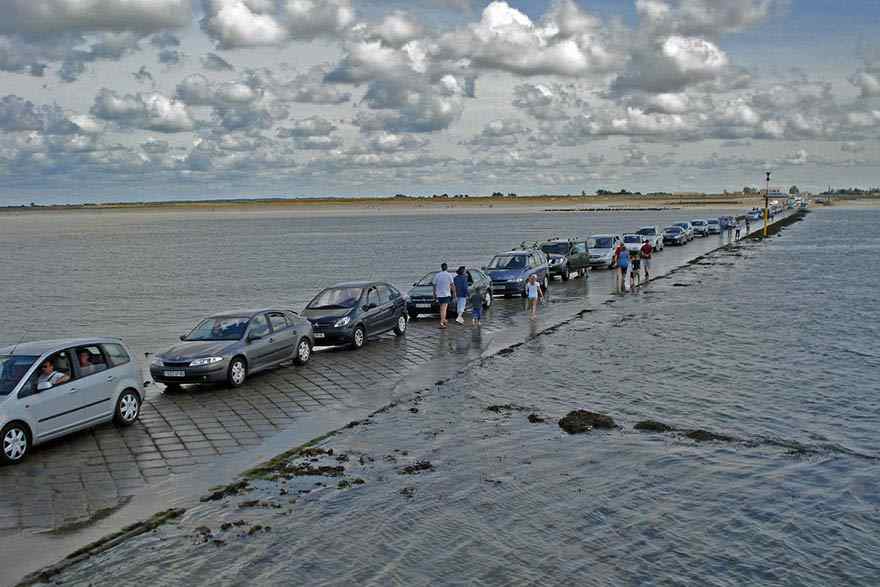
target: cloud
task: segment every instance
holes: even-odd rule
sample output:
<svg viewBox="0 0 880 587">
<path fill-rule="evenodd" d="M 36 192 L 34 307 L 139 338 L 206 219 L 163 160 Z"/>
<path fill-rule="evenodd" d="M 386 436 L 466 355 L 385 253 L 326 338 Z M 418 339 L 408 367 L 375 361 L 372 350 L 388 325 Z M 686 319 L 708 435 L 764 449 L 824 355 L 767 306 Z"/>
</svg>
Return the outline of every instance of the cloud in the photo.
<svg viewBox="0 0 880 587">
<path fill-rule="evenodd" d="M 183 102 L 156 92 L 129 94 L 122 96 L 111 90 L 104 88 L 98 94 L 90 111 L 97 118 L 115 123 L 123 127 L 138 128 L 166 133 L 173 133 L 193 130 L 195 124 L 186 106 Z"/>
<path fill-rule="evenodd" d="M 147 66 L 142 66 L 138 71 L 133 73 L 132 75 L 136 81 L 140 83 L 144 83 L 148 81 L 153 85 L 155 85 L 155 81 L 152 75 L 146 67 Z"/>
<path fill-rule="evenodd" d="M 514 87 L 513 106 L 523 110 L 535 118 L 541 120 L 564 120 L 570 116 L 569 108 L 583 105 L 573 90 L 560 84 L 521 84 Z"/>
<path fill-rule="evenodd" d="M 658 93 L 676 93 L 694 85 L 719 79 L 730 66 L 729 58 L 720 48 L 710 41 L 701 38 L 672 35 L 656 42 L 656 44 L 638 49 L 634 52 L 625 72 L 617 77 L 612 86 L 612 90 L 616 95 L 635 92 Z"/>
<path fill-rule="evenodd" d="M 369 29 L 370 35 L 379 38 L 386 43 L 392 46 L 398 47 L 423 36 L 424 32 L 422 25 L 411 19 L 405 12 L 399 11 L 395 11 L 390 14 L 386 15 L 382 21 Z"/>
<path fill-rule="evenodd" d="M 245 82 L 254 87 L 264 88 L 271 92 L 281 100 L 293 102 L 329 105 L 337 105 L 351 101 L 351 93 L 343 90 L 334 85 L 324 83 L 324 79 L 330 69 L 326 66 L 316 66 L 309 69 L 306 73 L 298 74 L 292 79 L 285 80 L 279 79 L 273 71 L 265 68 L 249 70 L 245 72 Z"/>
<path fill-rule="evenodd" d="M 215 53 L 210 52 L 203 55 L 200 60 L 203 68 L 212 71 L 234 71 L 235 69 L 230 63 Z"/>
<path fill-rule="evenodd" d="M 480 22 L 445 34 L 439 40 L 439 54 L 445 58 L 466 60 L 481 69 L 506 71 L 520 75 L 546 75 L 579 76 L 592 72 L 607 71 L 621 59 L 604 37 L 599 21 L 583 12 L 570 0 L 559 0 L 540 24 L 536 24 L 525 14 L 513 8 L 507 2 L 495 0 L 484 9 Z"/>
<path fill-rule="evenodd" d="M 464 144 L 474 147 L 479 148 L 502 146 L 512 146 L 517 144 L 521 138 L 531 131 L 526 127 L 517 119 L 499 119 L 487 123 L 479 134 L 464 142 Z"/>
<path fill-rule="evenodd" d="M 424 137 L 410 134 L 402 134 L 383 132 L 374 133 L 366 136 L 363 142 L 363 146 L 354 152 L 369 153 L 392 153 L 404 151 L 411 152 L 424 148 L 431 142 Z"/>
<path fill-rule="evenodd" d="M 309 40 L 325 36 L 339 36 L 353 23 L 354 13 L 350 0 L 289 0 L 277 3 L 266 0 L 203 0 L 204 17 L 201 22 L 203 29 L 214 39 L 218 46 L 225 48 L 280 45 L 292 39 Z"/>
<path fill-rule="evenodd" d="M 61 67 L 58 71 L 59 78 L 65 82 L 74 82 L 86 71 L 86 64 L 102 60 L 117 61 L 123 57 L 140 49 L 139 42 L 142 37 L 138 33 L 126 32 L 105 32 L 96 34 L 92 40 L 88 42 L 86 49 L 70 48 L 65 55 Z"/>
<path fill-rule="evenodd" d="M 191 0 L 4 0 L 3 17 L 0 21 L 0 33 L 36 34 L 40 35 L 72 31 L 132 31 L 147 33 L 169 28 L 188 26 L 192 18 Z"/>
<path fill-rule="evenodd" d="M 277 136 L 282 138 L 327 136 L 338 128 L 330 121 L 320 116 L 314 116 L 304 119 L 294 121 L 294 125 L 289 128 L 282 128 L 278 129 Z"/>
<path fill-rule="evenodd" d="M 860 96 L 863 98 L 871 98 L 880 96 L 880 63 L 875 66 L 869 66 L 864 69 L 858 71 L 849 78 L 850 83 L 860 89 Z"/>
<path fill-rule="evenodd" d="M 46 134 L 70 134 L 78 132 L 79 128 L 72 122 L 66 118 L 62 109 L 56 105 L 37 105 L 16 95 L 8 95 L 0 99 L 0 130 L 12 132 L 23 131 L 39 131 Z"/>
<path fill-rule="evenodd" d="M 173 49 L 161 49 L 157 56 L 159 63 L 170 66 L 179 64 L 185 58 L 185 54 L 181 51 Z"/>
<path fill-rule="evenodd" d="M 851 153 L 855 154 L 864 152 L 866 149 L 866 145 L 862 144 L 851 141 L 841 144 L 841 152 Z"/>
<path fill-rule="evenodd" d="M 784 8 L 788 3 L 778 0 L 680 0 L 674 4 L 664 0 L 636 0 L 636 11 L 641 20 L 647 27 L 669 33 L 673 32 L 688 35 L 704 35 L 713 36 L 740 31 L 753 26 L 766 19 L 774 8 Z"/>
</svg>

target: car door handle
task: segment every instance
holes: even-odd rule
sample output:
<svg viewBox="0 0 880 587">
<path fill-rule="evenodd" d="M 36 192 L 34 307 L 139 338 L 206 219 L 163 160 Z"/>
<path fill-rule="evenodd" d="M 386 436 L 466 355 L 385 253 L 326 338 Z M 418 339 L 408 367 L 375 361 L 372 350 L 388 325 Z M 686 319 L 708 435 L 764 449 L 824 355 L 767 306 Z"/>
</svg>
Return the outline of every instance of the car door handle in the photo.
<svg viewBox="0 0 880 587">
<path fill-rule="evenodd" d="M 68 393 L 75 393 L 79 391 L 78 388 L 70 388 L 68 391 Z"/>
<path fill-rule="evenodd" d="M 113 375 L 109 376 L 108 376 L 106 380 L 109 382 L 115 381 L 115 376 L 111 376 Z"/>
</svg>

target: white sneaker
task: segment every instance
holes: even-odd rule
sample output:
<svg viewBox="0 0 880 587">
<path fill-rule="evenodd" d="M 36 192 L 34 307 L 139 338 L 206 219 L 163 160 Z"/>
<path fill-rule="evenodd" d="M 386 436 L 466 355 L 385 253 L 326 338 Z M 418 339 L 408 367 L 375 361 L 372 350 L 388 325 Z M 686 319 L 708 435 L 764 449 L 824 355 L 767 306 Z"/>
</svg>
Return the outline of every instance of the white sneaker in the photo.
<svg viewBox="0 0 880 587">
<path fill-rule="evenodd" d="M 465 321 L 463 317 L 459 316 L 456 320 L 457 323 L 460 324 L 464 324 Z"/>
</svg>

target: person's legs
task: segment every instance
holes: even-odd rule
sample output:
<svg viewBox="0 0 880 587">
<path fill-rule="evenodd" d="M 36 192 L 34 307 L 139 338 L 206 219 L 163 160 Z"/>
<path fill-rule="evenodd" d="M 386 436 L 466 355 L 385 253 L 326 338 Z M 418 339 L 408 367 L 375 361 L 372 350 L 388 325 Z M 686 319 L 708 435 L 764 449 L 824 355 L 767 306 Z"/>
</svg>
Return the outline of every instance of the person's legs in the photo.
<svg viewBox="0 0 880 587">
<path fill-rule="evenodd" d="M 447 310 L 448 304 L 445 302 L 440 302 L 440 326 L 445 328 L 446 324 Z"/>
<path fill-rule="evenodd" d="M 456 322 L 460 324 L 464 324 L 464 313 L 467 299 L 460 296 L 457 300 L 457 315 Z"/>
</svg>

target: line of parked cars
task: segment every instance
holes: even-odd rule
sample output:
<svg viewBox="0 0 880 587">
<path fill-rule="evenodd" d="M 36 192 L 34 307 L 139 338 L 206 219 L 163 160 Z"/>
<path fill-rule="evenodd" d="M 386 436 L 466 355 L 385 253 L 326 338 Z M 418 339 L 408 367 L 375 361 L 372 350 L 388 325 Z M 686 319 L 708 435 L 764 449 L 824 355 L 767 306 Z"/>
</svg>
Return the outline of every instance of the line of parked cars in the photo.
<svg viewBox="0 0 880 587">
<path fill-rule="evenodd" d="M 371 338 L 388 332 L 403 336 L 409 319 L 439 311 L 433 284 L 437 272 L 430 272 L 414 283 L 407 296 L 385 281 L 362 281 L 341 283 L 321 290 L 300 313 L 278 308 L 266 308 L 221 312 L 205 318 L 179 337 L 181 341 L 151 357 L 149 368 L 152 379 L 172 391 L 184 384 L 223 383 L 233 387 L 241 386 L 252 374 L 289 363 L 308 364 L 315 346 L 349 345 L 358 350 Z M 137 421 L 145 395 L 145 382 L 129 348 L 118 338 L 101 337 L 22 343 L 0 349 L 0 462 L 11 463 L 21 461 L 34 445 L 108 421 L 125 426 Z M 494 256 L 484 268 L 466 267 L 468 286 L 482 297 L 484 307 L 490 307 L 495 296 L 526 296 L 526 283 L 533 274 L 545 290 L 556 276 L 564 282 L 579 276 L 588 277 L 591 267 L 614 267 L 614 251 L 620 242 L 629 248 L 639 248 L 647 240 L 659 252 L 668 244 L 684 244 L 697 235 L 720 234 L 725 218 L 678 223 L 661 231 L 655 226 L 645 226 L 630 234 L 599 234 L 587 238 L 557 238 L 518 247 Z"/>
</svg>

